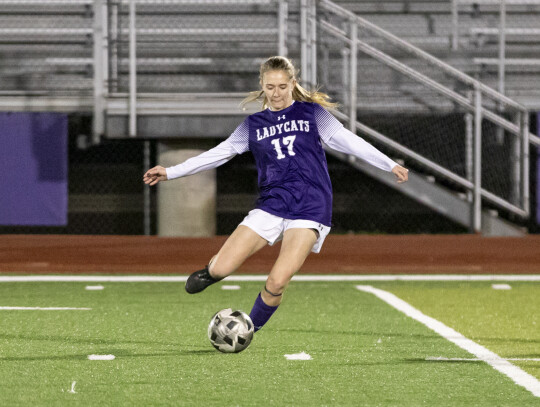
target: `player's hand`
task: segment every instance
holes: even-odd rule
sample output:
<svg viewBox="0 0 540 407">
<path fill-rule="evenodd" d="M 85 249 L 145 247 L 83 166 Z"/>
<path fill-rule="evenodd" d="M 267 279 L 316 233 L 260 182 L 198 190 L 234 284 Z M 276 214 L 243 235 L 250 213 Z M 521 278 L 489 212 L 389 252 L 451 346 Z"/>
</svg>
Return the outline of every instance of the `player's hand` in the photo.
<svg viewBox="0 0 540 407">
<path fill-rule="evenodd" d="M 158 182 L 167 180 L 167 174 L 165 168 L 161 166 L 157 166 L 150 169 L 144 174 L 143 178 L 143 182 L 151 186 L 156 185 Z"/>
<path fill-rule="evenodd" d="M 398 184 L 399 183 L 403 183 L 407 181 L 408 181 L 408 173 L 409 171 L 405 168 L 399 165 L 397 165 L 392 169 L 392 173 L 396 176 Z"/>
</svg>

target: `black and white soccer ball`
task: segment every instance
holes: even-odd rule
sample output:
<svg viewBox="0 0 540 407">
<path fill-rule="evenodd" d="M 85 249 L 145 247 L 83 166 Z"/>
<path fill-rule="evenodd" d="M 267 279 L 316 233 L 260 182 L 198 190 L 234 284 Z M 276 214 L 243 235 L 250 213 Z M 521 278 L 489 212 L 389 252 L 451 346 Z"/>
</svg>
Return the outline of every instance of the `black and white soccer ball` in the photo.
<svg viewBox="0 0 540 407">
<path fill-rule="evenodd" d="M 237 353 L 242 351 L 248 347 L 252 340 L 254 333 L 254 326 L 249 316 L 244 312 L 227 308 L 216 313 L 211 320 L 208 329 L 208 336 L 210 341 L 215 348 L 221 352 L 228 353 Z"/>
</svg>

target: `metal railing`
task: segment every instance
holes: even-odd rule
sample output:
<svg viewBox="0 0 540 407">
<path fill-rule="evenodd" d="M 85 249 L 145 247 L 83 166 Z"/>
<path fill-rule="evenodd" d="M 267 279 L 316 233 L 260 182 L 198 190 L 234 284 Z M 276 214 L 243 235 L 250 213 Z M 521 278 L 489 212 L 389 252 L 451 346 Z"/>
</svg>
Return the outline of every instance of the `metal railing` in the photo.
<svg viewBox="0 0 540 407">
<path fill-rule="evenodd" d="M 472 199 L 473 214 L 473 228 L 477 231 L 481 231 L 481 203 L 483 199 L 495 206 L 521 217 L 529 217 L 529 142 L 539 145 L 539 139 L 528 131 L 528 112 L 525 107 L 449 65 L 338 5 L 329 0 L 320 0 L 319 5 L 326 15 L 342 17 L 346 23 L 336 27 L 329 19 L 319 19 L 318 23 L 321 30 L 340 40 L 347 45 L 350 51 L 349 66 L 349 114 L 337 113 L 338 117 L 348 122 L 351 131 L 359 130 L 388 148 L 415 162 L 436 175 L 459 185 L 467 190 Z M 451 100 L 454 104 L 470 114 L 474 121 L 473 134 L 467 136 L 470 140 L 467 155 L 471 160 L 472 175 L 466 178 L 447 169 L 356 121 L 357 107 L 357 70 L 358 52 L 361 52 Z M 482 161 L 480 145 L 482 136 L 482 120 L 487 120 L 502 128 L 511 135 L 519 146 L 519 159 L 515 164 L 519 169 L 515 174 L 519 187 L 519 204 L 512 203 L 483 188 L 481 184 L 481 169 Z M 387 54 L 373 47 L 358 37 L 359 28 L 378 38 L 382 39 L 404 52 L 443 72 L 466 89 L 465 96 L 417 71 Z M 497 112 L 484 107 L 483 99 L 489 99 L 495 103 L 513 109 L 517 114 L 516 124 Z"/>
</svg>

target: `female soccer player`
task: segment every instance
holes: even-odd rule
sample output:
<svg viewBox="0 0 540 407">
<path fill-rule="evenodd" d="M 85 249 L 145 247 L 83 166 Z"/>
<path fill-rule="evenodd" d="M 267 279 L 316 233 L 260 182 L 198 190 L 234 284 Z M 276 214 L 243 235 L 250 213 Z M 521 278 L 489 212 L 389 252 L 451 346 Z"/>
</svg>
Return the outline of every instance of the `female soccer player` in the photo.
<svg viewBox="0 0 540 407">
<path fill-rule="evenodd" d="M 263 98 L 263 110 L 247 117 L 227 139 L 217 146 L 176 166 L 166 168 L 158 165 L 144 173 L 143 182 L 152 186 L 159 182 L 186 176 L 224 164 L 236 155 L 251 151 L 257 164 L 260 195 L 255 207 L 244 219 L 205 268 L 191 274 L 184 289 L 191 294 L 200 292 L 210 285 L 228 276 L 238 269 L 247 258 L 268 244 L 272 245 L 282 239 L 280 253 L 268 276 L 264 289 L 259 294 L 249 315 L 258 331 L 269 319 L 281 302 L 282 295 L 292 277 L 300 268 L 311 251 L 318 253 L 330 230 L 332 205 L 332 189 L 322 143 L 338 151 L 354 155 L 381 169 L 394 173 L 399 184 L 408 180 L 408 171 L 346 128 L 324 108 L 335 106 L 324 93 L 308 91 L 298 84 L 293 64 L 286 57 L 274 56 L 265 61 L 260 68 L 260 90 L 252 93 L 244 100 L 244 104 Z"/>
</svg>

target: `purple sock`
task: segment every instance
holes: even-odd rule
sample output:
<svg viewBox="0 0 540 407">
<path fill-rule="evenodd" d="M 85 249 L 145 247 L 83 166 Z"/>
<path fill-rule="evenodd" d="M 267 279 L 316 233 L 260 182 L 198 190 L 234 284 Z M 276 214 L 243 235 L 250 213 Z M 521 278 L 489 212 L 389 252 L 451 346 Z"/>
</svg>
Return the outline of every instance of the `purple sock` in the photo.
<svg viewBox="0 0 540 407">
<path fill-rule="evenodd" d="M 264 303 L 261 297 L 260 292 L 257 298 L 249 315 L 254 325 L 255 332 L 262 328 L 279 306 L 270 306 Z"/>
</svg>

